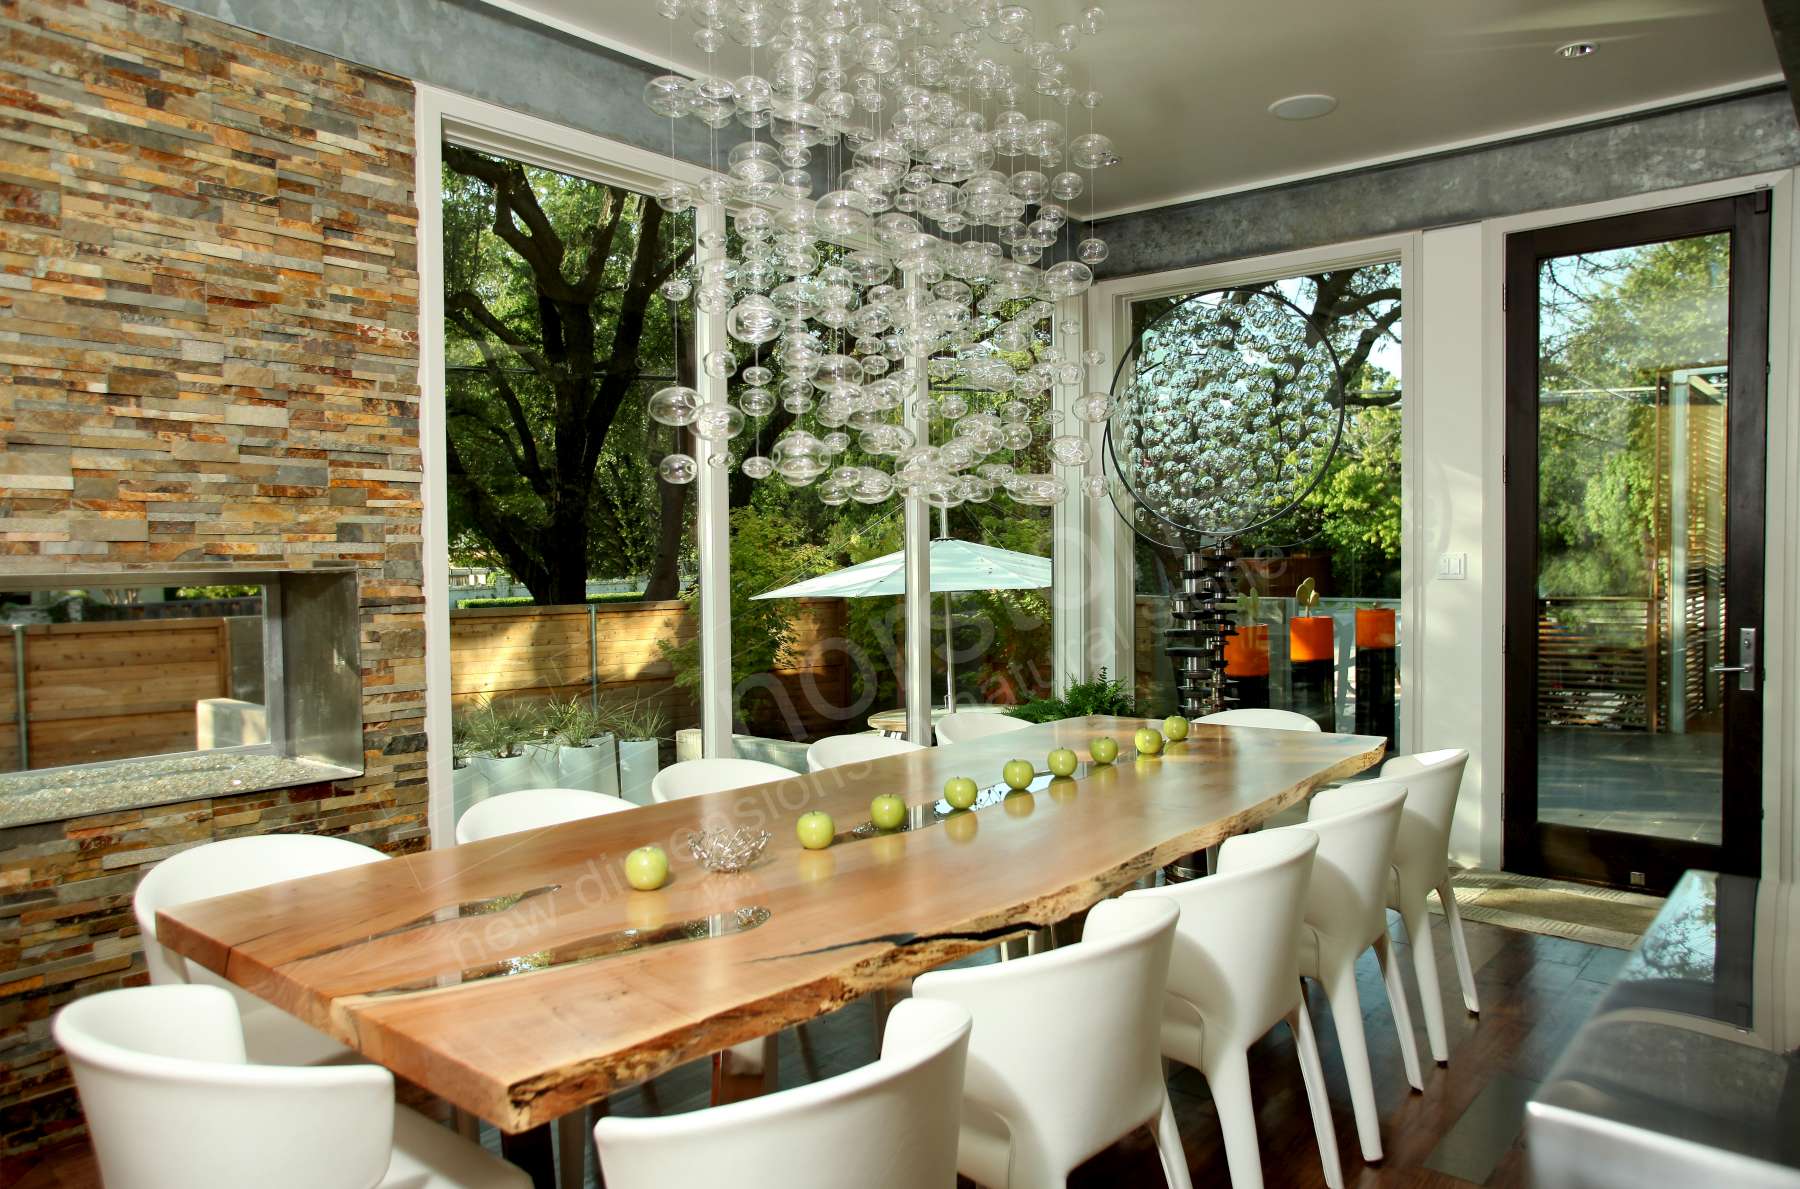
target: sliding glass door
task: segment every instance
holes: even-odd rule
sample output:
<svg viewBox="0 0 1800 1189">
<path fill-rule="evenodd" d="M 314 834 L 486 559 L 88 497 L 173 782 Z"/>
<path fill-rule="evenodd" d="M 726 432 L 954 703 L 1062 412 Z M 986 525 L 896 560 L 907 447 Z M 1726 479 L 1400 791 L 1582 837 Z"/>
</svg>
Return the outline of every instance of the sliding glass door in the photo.
<svg viewBox="0 0 1800 1189">
<path fill-rule="evenodd" d="M 1660 891 L 1689 866 L 1752 873 L 1757 865 L 1761 792 L 1761 627 L 1769 227 L 1766 193 L 1512 235 L 1507 246 L 1507 677 L 1506 866 L 1516 870 Z"/>
</svg>

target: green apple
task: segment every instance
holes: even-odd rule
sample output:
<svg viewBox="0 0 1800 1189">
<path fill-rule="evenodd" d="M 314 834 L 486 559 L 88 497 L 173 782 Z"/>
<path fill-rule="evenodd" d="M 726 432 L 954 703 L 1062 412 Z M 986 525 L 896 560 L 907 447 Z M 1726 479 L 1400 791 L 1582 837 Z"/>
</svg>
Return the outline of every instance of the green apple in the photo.
<svg viewBox="0 0 1800 1189">
<path fill-rule="evenodd" d="M 1007 762 L 1003 768 L 1003 779 L 1010 788 L 1020 791 L 1028 789 L 1036 775 L 1035 767 L 1027 760 L 1016 758 Z"/>
<path fill-rule="evenodd" d="M 1047 759 L 1047 767 L 1052 774 L 1059 777 L 1068 777 L 1073 775 L 1078 765 L 1078 757 L 1073 750 L 1066 748 L 1056 748 L 1049 753 Z"/>
<path fill-rule="evenodd" d="M 1134 746 L 1139 754 L 1152 756 L 1160 754 L 1163 749 L 1164 739 L 1161 733 L 1155 729 L 1146 727 L 1138 729 L 1134 736 Z"/>
<path fill-rule="evenodd" d="M 658 846 L 646 846 L 632 850 L 627 856 L 624 864 L 627 881 L 635 889 L 641 891 L 651 891 L 661 887 L 666 880 L 669 870 L 669 863 L 666 853 Z"/>
<path fill-rule="evenodd" d="M 1190 725 L 1189 720 L 1179 715 L 1171 715 L 1165 719 L 1162 728 L 1163 733 L 1168 740 L 1177 742 L 1184 740 L 1189 735 Z"/>
<path fill-rule="evenodd" d="M 1110 737 L 1098 737 L 1091 741 L 1089 748 L 1090 754 L 1095 762 L 1099 764 L 1110 764 L 1117 758 L 1119 747 L 1117 741 Z"/>
<path fill-rule="evenodd" d="M 830 815 L 821 811 L 812 811 L 800 816 L 796 823 L 796 836 L 803 847 L 810 850 L 821 850 L 830 846 L 835 834 L 835 826 Z"/>
<path fill-rule="evenodd" d="M 973 806 L 978 796 L 979 789 L 975 781 L 968 777 L 959 776 L 951 778 L 946 782 L 943 792 L 944 799 L 953 809 L 966 810 Z"/>
<path fill-rule="evenodd" d="M 881 829 L 893 829 L 901 825 L 907 818 L 907 806 L 902 798 L 893 794 L 883 794 L 875 797 L 870 803 L 870 812 L 873 823 Z"/>
</svg>

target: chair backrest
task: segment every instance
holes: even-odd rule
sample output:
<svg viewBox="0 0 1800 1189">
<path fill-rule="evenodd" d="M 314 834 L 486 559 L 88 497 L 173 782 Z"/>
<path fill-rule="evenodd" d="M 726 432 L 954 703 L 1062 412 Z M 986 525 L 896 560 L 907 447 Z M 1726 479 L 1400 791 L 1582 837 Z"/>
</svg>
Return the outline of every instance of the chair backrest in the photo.
<svg viewBox="0 0 1800 1189">
<path fill-rule="evenodd" d="M 735 758 L 703 758 L 676 763 L 658 772 L 652 781 L 651 792 L 654 801 L 665 802 L 715 792 L 747 787 L 794 778 L 797 774 L 792 770 L 761 761 Z"/>
<path fill-rule="evenodd" d="M 254 1185 L 261 1189 L 367 1189 L 383 1180 L 390 1162 L 393 1127 L 393 1078 L 385 1069 L 367 1065 L 289 1067 L 246 1064 L 236 1000 L 219 987 L 176 985 L 106 991 L 73 1001 L 55 1017 L 52 1034 L 68 1055 L 103 1180 L 108 1189 L 184 1189 L 204 1185 Z"/>
<path fill-rule="evenodd" d="M 833 1189 L 849 1185 L 877 1189 L 954 1185 L 966 1054 L 970 1032 L 969 1013 L 954 1004 L 913 999 L 899 1002 L 889 1015 L 880 1057 L 875 1063 L 826 1080 L 716 1108 L 654 1118 L 602 1117 L 594 1132 L 605 1184 L 612 1189 L 661 1189 L 665 1186 L 731 1185 L 740 1189 Z"/>
<path fill-rule="evenodd" d="M 877 734 L 850 734 L 824 738 L 814 742 L 807 748 L 806 757 L 809 771 L 816 772 L 830 768 L 923 750 L 923 746 L 907 740 L 893 738 Z"/>
<path fill-rule="evenodd" d="M 1069 1170 L 1132 1130 L 1156 1118 L 1165 1094 L 1160 1062 L 1160 1035 L 1169 959 L 1179 912 L 1167 899 L 1136 898 L 1100 901 L 1089 913 L 1080 943 L 1009 963 L 923 974 L 914 983 L 915 998 L 953 1001 L 967 1008 L 974 1020 L 965 1086 L 968 1101 L 1002 1116 L 1013 1133 L 1013 1184 L 1060 1184 Z M 1042 1157 L 1044 1168 L 1022 1167 L 1020 1162 Z"/>
<path fill-rule="evenodd" d="M 1268 708 L 1239 708 L 1209 714 L 1196 719 L 1195 723 L 1212 725 L 1254 727 L 1312 732 L 1320 732 L 1321 728 L 1316 721 L 1304 715 L 1285 710 Z"/>
<path fill-rule="evenodd" d="M 384 860 L 383 852 L 341 838 L 302 834 L 271 834 L 206 843 L 168 857 L 143 876 L 134 892 L 133 908 L 142 937 L 150 979 L 153 984 L 208 982 L 242 995 L 241 1006 L 248 1007 L 259 1001 L 157 943 L 155 913 L 164 907 L 224 895 L 281 882 Z"/>
<path fill-rule="evenodd" d="M 1448 859 L 1449 841 L 1461 784 L 1469 753 L 1462 749 L 1447 749 L 1394 757 L 1382 765 L 1381 780 L 1403 780 L 1408 792 L 1395 849 L 1396 864 L 1419 864 L 1422 870 L 1435 871 L 1431 887 L 1442 877 Z"/>
<path fill-rule="evenodd" d="M 585 790 L 565 788 L 534 788 L 490 797 L 470 807 L 456 823 L 456 841 L 460 845 L 505 835 L 637 808 L 635 804 L 622 798 Z"/>
<path fill-rule="evenodd" d="M 1305 827 L 1319 838 L 1304 919 L 1322 933 L 1364 946 L 1386 929 L 1386 913 L 1393 848 L 1407 792 L 1405 783 L 1377 779 L 1326 789 L 1313 797 Z"/>
<path fill-rule="evenodd" d="M 1127 893 L 1127 898 L 1162 898 L 1177 904 L 1181 914 L 1171 954 L 1168 991 L 1198 1011 L 1205 1045 L 1225 1051 L 1246 1046 L 1284 1017 L 1300 998 L 1297 946 L 1318 839 L 1307 830 L 1297 828 L 1234 836 L 1221 845 L 1216 872 L 1207 878 Z"/>
<path fill-rule="evenodd" d="M 939 746 L 966 742 L 988 736 L 1026 728 L 1034 724 L 1002 712 L 958 711 L 943 716 L 935 724 L 935 737 Z"/>
</svg>

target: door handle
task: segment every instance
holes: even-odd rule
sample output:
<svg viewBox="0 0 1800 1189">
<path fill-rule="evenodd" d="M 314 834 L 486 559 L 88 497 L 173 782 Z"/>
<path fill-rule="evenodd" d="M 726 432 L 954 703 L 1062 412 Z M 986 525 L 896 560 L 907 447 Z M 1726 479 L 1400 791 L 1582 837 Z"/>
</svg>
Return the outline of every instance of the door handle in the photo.
<svg viewBox="0 0 1800 1189">
<path fill-rule="evenodd" d="M 1710 673 L 1734 673 L 1739 674 L 1737 688 L 1741 691 L 1754 691 L 1756 687 L 1756 628 L 1744 628 L 1739 631 L 1739 665 L 1716 665 L 1709 668 Z"/>
</svg>

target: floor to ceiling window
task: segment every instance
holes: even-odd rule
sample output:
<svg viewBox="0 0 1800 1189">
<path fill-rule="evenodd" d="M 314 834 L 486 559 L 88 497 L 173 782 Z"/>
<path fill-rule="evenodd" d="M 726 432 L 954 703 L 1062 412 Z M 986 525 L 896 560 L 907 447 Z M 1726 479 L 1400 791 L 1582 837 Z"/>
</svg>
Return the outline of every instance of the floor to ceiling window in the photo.
<svg viewBox="0 0 1800 1189">
<path fill-rule="evenodd" d="M 1227 648 L 1227 665 L 1243 704 L 1295 709 L 1314 718 L 1327 730 L 1362 730 L 1397 738 L 1402 540 L 1401 495 L 1401 265 L 1396 261 L 1322 270 L 1233 285 L 1229 293 L 1204 289 L 1130 302 L 1130 341 L 1188 336 L 1215 346 L 1234 342 L 1233 306 L 1264 293 L 1291 309 L 1296 351 L 1318 336 L 1328 340 L 1344 382 L 1341 436 L 1317 483 L 1292 512 L 1233 540 L 1236 631 Z M 1182 589 L 1181 554 L 1139 538 L 1134 541 L 1134 662 L 1136 695 L 1147 710 L 1175 707 L 1174 675 L 1165 640 L 1174 596 Z M 1202 377 L 1254 389 L 1258 376 Z M 1129 366 L 1147 367 L 1140 352 Z M 1279 370 L 1278 361 L 1255 365 Z"/>
<path fill-rule="evenodd" d="M 692 483 L 662 481 L 658 471 L 691 467 L 689 431 L 656 423 L 645 409 L 659 387 L 694 383 L 692 306 L 665 299 L 662 284 L 688 267 L 694 245 L 693 212 L 669 212 L 643 193 L 447 143 L 442 147 L 444 410 L 450 592 L 450 657 L 457 814 L 482 797 L 527 787 L 580 787 L 644 800 L 659 748 L 666 750 L 676 729 L 696 725 L 697 618 L 682 597 L 693 585 L 696 507 Z"/>
</svg>

